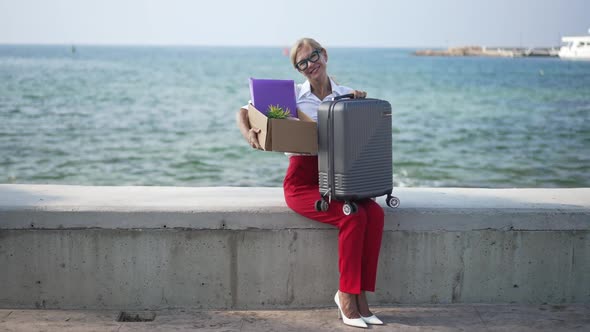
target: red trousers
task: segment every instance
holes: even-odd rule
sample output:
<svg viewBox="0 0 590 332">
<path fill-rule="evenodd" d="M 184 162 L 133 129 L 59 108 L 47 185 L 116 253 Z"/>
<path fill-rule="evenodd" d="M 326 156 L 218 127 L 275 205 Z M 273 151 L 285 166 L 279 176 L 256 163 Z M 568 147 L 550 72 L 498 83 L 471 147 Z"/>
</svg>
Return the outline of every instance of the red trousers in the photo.
<svg viewBox="0 0 590 332">
<path fill-rule="evenodd" d="M 301 215 L 316 221 L 333 225 L 339 228 L 338 247 L 339 253 L 340 291 L 353 294 L 358 294 L 362 291 L 369 291 L 374 292 L 375 288 L 378 260 L 384 224 L 384 212 L 380 205 L 370 199 L 356 202 L 358 206 L 357 212 L 347 216 L 342 212 L 343 201 L 332 200 L 327 212 L 319 212 L 315 210 L 315 202 L 320 199 L 317 156 L 291 156 L 288 169 L 284 181 L 284 192 L 286 203 L 292 210 Z"/>
</svg>

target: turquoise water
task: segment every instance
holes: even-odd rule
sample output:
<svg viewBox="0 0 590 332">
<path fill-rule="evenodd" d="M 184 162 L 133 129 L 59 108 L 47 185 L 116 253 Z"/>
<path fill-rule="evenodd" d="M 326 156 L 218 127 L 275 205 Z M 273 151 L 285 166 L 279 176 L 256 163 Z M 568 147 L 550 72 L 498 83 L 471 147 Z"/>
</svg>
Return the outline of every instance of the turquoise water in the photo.
<svg viewBox="0 0 590 332">
<path fill-rule="evenodd" d="M 69 46 L 5 46 L 0 46 L 0 183 L 35 183 L 103 185 L 240 186 L 280 186 L 288 160 L 283 154 L 250 150 L 235 126 L 235 113 L 249 98 L 248 77 L 302 79 L 279 48 L 139 47 L 110 47 L 78 46 L 74 54 Z M 397 186 L 520 187 L 590 187 L 590 62 L 568 62 L 553 58 L 524 58 L 520 59 L 415 57 L 406 49 L 336 49 L 329 50 L 329 71 L 340 84 L 367 91 L 369 96 L 388 100 L 394 109 L 393 128 L 394 181 Z"/>
</svg>

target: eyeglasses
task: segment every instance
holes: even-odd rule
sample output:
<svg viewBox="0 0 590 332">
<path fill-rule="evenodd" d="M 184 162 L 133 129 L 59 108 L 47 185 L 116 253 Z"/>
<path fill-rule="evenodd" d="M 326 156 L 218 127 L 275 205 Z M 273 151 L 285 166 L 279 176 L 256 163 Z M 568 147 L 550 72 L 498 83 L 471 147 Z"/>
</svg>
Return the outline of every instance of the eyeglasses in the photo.
<svg viewBox="0 0 590 332">
<path fill-rule="evenodd" d="M 295 66 L 299 71 L 305 71 L 308 67 L 309 62 L 314 63 L 315 63 L 319 60 L 320 56 L 321 49 L 315 49 L 310 55 L 310 56 L 296 63 Z"/>
</svg>

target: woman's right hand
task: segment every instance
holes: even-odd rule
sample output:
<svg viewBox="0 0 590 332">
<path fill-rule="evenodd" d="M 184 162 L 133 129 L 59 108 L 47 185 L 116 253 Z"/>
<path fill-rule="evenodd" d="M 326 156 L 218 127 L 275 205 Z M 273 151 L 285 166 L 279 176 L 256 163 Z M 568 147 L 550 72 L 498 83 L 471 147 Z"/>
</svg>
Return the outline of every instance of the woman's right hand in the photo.
<svg viewBox="0 0 590 332">
<path fill-rule="evenodd" d="M 246 108 L 240 108 L 236 115 L 237 124 L 243 137 L 247 140 L 248 144 L 253 148 L 257 149 L 262 150 L 262 148 L 258 141 L 258 135 L 261 131 L 261 129 L 254 127 L 251 128 L 249 123 L 248 116 L 247 112 L 248 112 Z"/>
<path fill-rule="evenodd" d="M 252 148 L 262 150 L 262 148 L 258 140 L 258 135 L 261 131 L 261 129 L 254 127 L 252 127 L 248 132 L 248 142 Z"/>
</svg>

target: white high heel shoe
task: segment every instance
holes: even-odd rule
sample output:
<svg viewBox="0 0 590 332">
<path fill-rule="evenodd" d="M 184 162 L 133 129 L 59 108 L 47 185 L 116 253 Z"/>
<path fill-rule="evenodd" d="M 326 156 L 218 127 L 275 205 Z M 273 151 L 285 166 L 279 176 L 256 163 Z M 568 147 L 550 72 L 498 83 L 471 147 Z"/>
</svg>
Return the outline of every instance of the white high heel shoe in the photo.
<svg viewBox="0 0 590 332">
<path fill-rule="evenodd" d="M 384 323 L 378 318 L 374 315 L 373 315 L 369 317 L 365 317 L 361 315 L 361 319 L 367 324 L 372 325 L 383 325 Z"/>
<path fill-rule="evenodd" d="M 344 324 L 351 326 L 363 328 L 367 328 L 368 327 L 364 320 L 361 318 L 356 318 L 352 319 L 345 316 L 341 308 L 339 300 L 338 292 L 337 292 L 334 298 L 334 300 L 338 307 L 338 314 L 339 318 L 342 318 Z"/>
</svg>

